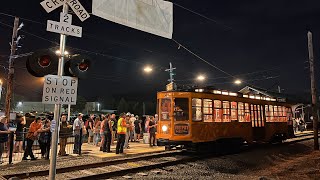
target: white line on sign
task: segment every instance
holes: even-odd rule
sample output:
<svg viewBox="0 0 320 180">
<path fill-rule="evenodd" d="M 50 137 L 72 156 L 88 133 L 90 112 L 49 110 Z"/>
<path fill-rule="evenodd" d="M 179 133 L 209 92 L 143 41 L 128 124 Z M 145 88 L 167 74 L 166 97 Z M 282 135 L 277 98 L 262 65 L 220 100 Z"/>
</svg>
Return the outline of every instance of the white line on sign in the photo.
<svg viewBox="0 0 320 180">
<path fill-rule="evenodd" d="M 84 21 L 90 17 L 89 13 L 87 12 L 78 0 L 68 0 L 67 2 L 68 4 L 71 8 L 81 21 Z"/>
<path fill-rule="evenodd" d="M 66 0 L 45 0 L 40 3 L 44 9 L 45 9 L 47 13 L 49 13 L 57 8 L 61 6 L 65 3 Z"/>
<path fill-rule="evenodd" d="M 47 23 L 47 31 L 63 34 L 72 36 L 81 37 L 82 35 L 82 27 L 76 26 L 61 22 L 51 21 L 53 20 L 48 20 Z"/>
</svg>

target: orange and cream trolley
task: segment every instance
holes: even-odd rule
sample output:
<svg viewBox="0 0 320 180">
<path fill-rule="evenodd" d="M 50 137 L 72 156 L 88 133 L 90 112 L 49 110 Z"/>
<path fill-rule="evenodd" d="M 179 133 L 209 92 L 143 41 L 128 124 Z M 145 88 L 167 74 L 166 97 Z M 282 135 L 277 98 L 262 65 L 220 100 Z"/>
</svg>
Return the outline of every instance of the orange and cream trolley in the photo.
<svg viewBox="0 0 320 180">
<path fill-rule="evenodd" d="M 239 144 L 245 142 L 249 143 L 258 142 L 282 141 L 289 137 L 290 121 L 292 121 L 290 104 L 283 102 L 279 102 L 275 99 L 271 98 L 254 95 L 246 95 L 224 91 L 199 89 L 184 91 L 166 91 L 157 93 L 157 110 L 159 115 L 159 119 L 157 128 L 157 139 L 158 145 L 166 145 L 166 147 L 171 147 L 181 145 L 187 148 L 195 145 L 214 142 L 223 142 Z"/>
</svg>

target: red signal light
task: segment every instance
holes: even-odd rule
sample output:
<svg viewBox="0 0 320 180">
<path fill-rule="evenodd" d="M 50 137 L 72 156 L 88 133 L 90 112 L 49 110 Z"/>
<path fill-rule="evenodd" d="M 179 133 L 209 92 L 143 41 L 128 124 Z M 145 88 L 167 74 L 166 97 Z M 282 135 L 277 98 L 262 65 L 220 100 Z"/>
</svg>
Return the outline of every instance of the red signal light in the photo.
<svg viewBox="0 0 320 180">
<path fill-rule="evenodd" d="M 82 63 L 79 63 L 78 67 L 80 71 L 87 71 L 89 67 L 89 64 L 85 62 L 80 62 Z"/>
<path fill-rule="evenodd" d="M 48 55 L 43 55 L 42 57 L 41 55 L 38 61 L 38 64 L 42 67 L 44 68 L 50 66 L 51 62 L 51 57 Z"/>
</svg>

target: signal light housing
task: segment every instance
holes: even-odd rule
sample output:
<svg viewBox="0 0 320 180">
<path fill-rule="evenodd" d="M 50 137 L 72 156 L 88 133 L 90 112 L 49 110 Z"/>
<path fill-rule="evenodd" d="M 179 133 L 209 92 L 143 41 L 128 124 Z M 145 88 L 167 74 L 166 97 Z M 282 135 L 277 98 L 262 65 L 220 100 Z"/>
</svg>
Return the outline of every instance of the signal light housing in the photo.
<svg viewBox="0 0 320 180">
<path fill-rule="evenodd" d="M 27 69 L 30 74 L 36 77 L 42 77 L 49 74 L 56 74 L 57 72 L 59 59 L 58 55 L 54 52 L 48 49 L 43 49 L 35 52 L 27 59 L 26 64 Z M 79 79 L 83 79 L 87 78 L 92 68 L 92 62 L 90 58 L 86 56 L 77 54 L 76 55 L 65 57 L 64 72 L 64 76 L 69 76 L 78 77 Z"/>
<path fill-rule="evenodd" d="M 26 64 L 27 69 L 29 73 L 36 77 L 42 77 L 48 74 L 53 74 L 57 72 L 58 64 L 58 56 L 53 52 L 47 49 L 43 49 L 35 52 L 27 59 Z"/>
<path fill-rule="evenodd" d="M 66 62 L 64 69 L 65 75 L 74 76 L 79 78 L 80 79 L 84 79 L 88 77 L 91 71 L 92 67 L 92 61 L 89 57 L 82 55 L 80 55 L 76 54 L 78 55 L 73 55 L 68 62 Z"/>
</svg>

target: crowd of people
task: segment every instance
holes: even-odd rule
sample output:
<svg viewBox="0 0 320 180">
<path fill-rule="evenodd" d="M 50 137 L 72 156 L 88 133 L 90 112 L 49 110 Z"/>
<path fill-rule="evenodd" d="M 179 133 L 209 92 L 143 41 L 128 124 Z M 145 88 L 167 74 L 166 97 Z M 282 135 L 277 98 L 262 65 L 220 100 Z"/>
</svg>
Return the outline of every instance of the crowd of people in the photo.
<svg viewBox="0 0 320 180">
<path fill-rule="evenodd" d="M 301 118 L 295 118 L 293 121 L 293 128 L 295 133 L 299 131 L 303 132 L 304 131 L 307 129 L 307 125 L 305 121 Z"/>
<path fill-rule="evenodd" d="M 25 134 L 23 130 L 26 123 L 25 117 L 21 115 L 17 115 L 14 126 L 12 128 L 9 124 L 8 119 L 5 115 L 0 117 L 0 164 L 3 163 L 2 159 L 2 155 L 4 152 L 6 145 L 7 149 L 6 158 L 10 152 L 10 143 L 13 143 L 9 141 L 9 134 L 15 134 L 15 136 L 13 147 L 13 153 L 23 153 L 23 157 L 22 160 L 29 160 L 28 158 L 30 155 L 30 160 L 34 160 L 38 159 L 34 156 L 32 148 L 34 143 L 34 141 L 38 141 L 41 153 L 41 157 L 47 159 L 49 158 L 50 146 L 51 136 L 50 127 L 51 121 L 47 118 L 42 118 L 38 117 L 34 119 L 34 121 L 30 124 L 29 129 Z M 25 150 L 23 148 L 23 140 L 25 140 L 26 144 Z"/>
<path fill-rule="evenodd" d="M 79 113 L 73 124 L 68 123 L 66 115 L 61 115 L 60 119 L 59 138 L 59 156 L 67 156 L 66 148 L 67 146 L 68 140 L 72 135 L 74 138 L 73 151 L 74 155 L 79 153 L 83 141 L 87 136 L 88 144 L 95 146 L 104 152 L 111 153 L 111 146 L 116 145 L 115 153 L 118 154 L 124 153 L 124 149 L 130 149 L 129 143 L 140 142 L 143 133 L 148 133 L 149 137 L 148 141 L 150 146 L 151 147 L 156 145 L 156 139 L 157 115 L 153 116 L 146 116 L 143 121 L 139 116 L 129 113 L 121 113 L 117 119 L 115 114 L 104 114 L 98 115 L 90 114 L 85 120 L 83 114 Z M 14 133 L 15 135 L 13 149 L 13 153 L 23 153 L 23 156 L 22 160 L 36 160 L 33 150 L 34 142 L 37 141 L 39 145 L 41 153 L 41 158 L 45 159 L 49 159 L 49 155 L 51 142 L 51 128 L 52 118 L 46 118 L 36 117 L 29 126 L 27 131 L 23 131 L 27 121 L 23 115 L 17 115 L 15 122 L 14 128 L 9 128 L 10 126 L 7 117 L 3 116 L 0 117 L 0 163 L 2 163 L 2 153 L 3 155 L 6 147 L 10 147 L 9 134 Z M 10 148 L 7 148 L 6 158 L 10 153 Z M 25 141 L 25 147 L 22 145 Z"/>
<path fill-rule="evenodd" d="M 109 153 L 113 152 L 110 149 L 111 145 L 115 145 L 115 139 L 117 139 L 116 150 L 115 154 L 123 153 L 123 149 L 130 149 L 129 142 L 140 142 L 140 140 L 142 133 L 149 133 L 149 143 L 151 147 L 155 146 L 156 136 L 155 138 L 157 123 L 157 115 L 153 116 L 147 116 L 144 123 L 140 117 L 130 113 L 121 113 L 117 121 L 115 114 L 101 114 L 100 116 L 96 116 L 92 113 L 85 121 L 83 118 L 83 114 L 79 114 L 75 120 L 73 124 L 73 130 L 75 138 L 74 149 L 73 153 L 79 153 L 79 147 L 81 147 L 82 141 L 80 141 L 80 136 L 88 136 L 88 143 L 95 146 L 100 147 L 100 151 Z"/>
</svg>

